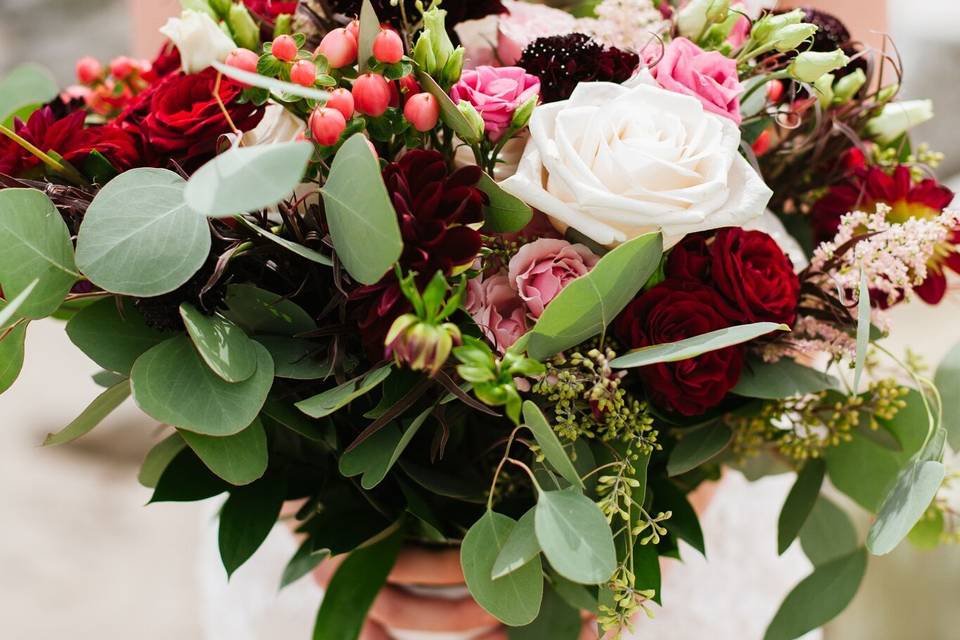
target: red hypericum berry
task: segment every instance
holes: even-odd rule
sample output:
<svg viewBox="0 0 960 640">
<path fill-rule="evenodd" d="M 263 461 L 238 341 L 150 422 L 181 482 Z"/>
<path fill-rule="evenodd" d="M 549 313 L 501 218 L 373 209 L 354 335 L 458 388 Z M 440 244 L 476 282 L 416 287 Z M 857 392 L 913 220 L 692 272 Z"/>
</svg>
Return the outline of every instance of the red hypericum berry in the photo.
<svg viewBox="0 0 960 640">
<path fill-rule="evenodd" d="M 323 146 L 329 146 L 337 143 L 341 135 L 346 128 L 346 120 L 338 110 L 325 107 L 319 107 L 310 115 L 309 123 L 312 135 L 315 142 Z"/>
<path fill-rule="evenodd" d="M 335 109 L 341 113 L 345 119 L 349 119 L 353 116 L 355 108 L 354 98 L 351 92 L 344 88 L 338 88 L 331 92 L 328 100 L 325 106 L 329 108 Z"/>
<path fill-rule="evenodd" d="M 101 79 L 103 74 L 103 66 L 97 59 L 87 56 L 77 60 L 75 68 L 77 80 L 82 84 L 89 85 L 94 83 Z"/>
<path fill-rule="evenodd" d="M 358 40 L 347 29 L 338 28 L 329 32 L 324 36 L 314 55 L 323 55 L 333 68 L 341 68 L 352 64 L 357 61 L 358 51 Z"/>
<path fill-rule="evenodd" d="M 355 81 L 352 90 L 356 110 L 365 116 L 378 117 L 386 111 L 390 104 L 391 97 L 390 84 L 380 74 L 368 73 L 358 77 Z"/>
<path fill-rule="evenodd" d="M 132 74 L 135 69 L 135 62 L 128 57 L 124 56 L 120 56 L 113 59 L 110 64 L 110 74 L 115 78 L 122 81 L 127 79 Z"/>
<path fill-rule="evenodd" d="M 395 31 L 388 29 L 382 29 L 374 40 L 373 47 L 373 54 L 377 61 L 386 64 L 394 64 L 400 61 L 404 54 L 403 40 Z"/>
<path fill-rule="evenodd" d="M 360 25 L 359 20 L 353 20 L 346 26 L 346 29 L 354 38 L 358 43 L 359 41 Z"/>
<path fill-rule="evenodd" d="M 272 53 L 277 59 L 288 62 L 292 61 L 297 57 L 299 50 L 295 40 L 291 35 L 280 35 L 272 42 Z"/>
<path fill-rule="evenodd" d="M 291 66 L 290 75 L 291 82 L 306 87 L 312 87 L 316 80 L 317 72 L 316 67 L 312 61 L 306 60 L 299 60 Z"/>
<path fill-rule="evenodd" d="M 775 104 L 779 102 L 784 91 L 784 86 L 782 82 L 778 80 L 772 80 L 767 83 L 767 95 L 770 102 Z"/>
<path fill-rule="evenodd" d="M 413 74 L 409 74 L 401 78 L 398 81 L 400 88 L 401 94 L 408 96 L 414 95 L 423 91 Z"/>
<path fill-rule="evenodd" d="M 769 128 L 761 133 L 752 145 L 753 152 L 757 157 L 761 157 L 769 151 L 771 144 L 771 134 Z"/>
<path fill-rule="evenodd" d="M 423 132 L 430 131 L 436 126 L 439 119 L 440 111 L 439 103 L 435 97 L 428 93 L 424 92 L 412 96 L 408 99 L 404 108 L 404 116 L 418 131 Z"/>
<path fill-rule="evenodd" d="M 256 73 L 259 59 L 256 53 L 248 49 L 242 48 L 237 48 L 230 53 L 224 62 L 228 66 L 252 73 Z"/>
</svg>

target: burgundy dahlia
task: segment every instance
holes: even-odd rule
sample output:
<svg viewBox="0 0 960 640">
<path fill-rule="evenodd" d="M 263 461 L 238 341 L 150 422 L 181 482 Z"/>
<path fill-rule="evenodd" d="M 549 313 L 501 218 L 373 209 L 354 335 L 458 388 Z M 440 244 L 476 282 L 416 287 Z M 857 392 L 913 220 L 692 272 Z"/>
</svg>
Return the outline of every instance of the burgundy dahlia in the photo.
<svg viewBox="0 0 960 640">
<path fill-rule="evenodd" d="M 631 78 L 641 61 L 638 54 L 613 47 L 605 47 L 584 34 L 574 33 L 570 34 L 539 38 L 527 46 L 517 64 L 531 74 L 538 77 L 541 82 L 541 97 L 544 104 L 568 99 L 580 82 L 603 81 L 621 83 Z"/>
</svg>

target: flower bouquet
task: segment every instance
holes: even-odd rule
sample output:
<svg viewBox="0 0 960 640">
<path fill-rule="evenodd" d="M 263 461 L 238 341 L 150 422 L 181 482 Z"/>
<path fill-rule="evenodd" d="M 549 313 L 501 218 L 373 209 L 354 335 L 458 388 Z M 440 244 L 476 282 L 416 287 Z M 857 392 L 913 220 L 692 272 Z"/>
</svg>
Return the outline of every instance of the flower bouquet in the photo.
<svg viewBox="0 0 960 640">
<path fill-rule="evenodd" d="M 0 390 L 10 387 L 20 369 L 29 322 L 51 316 L 63 319 L 71 341 L 101 367 L 102 395 L 46 445 L 65 444 L 86 434 L 127 397 L 170 432 L 146 457 L 138 480 L 154 490 L 152 502 L 200 500 L 225 494 L 218 532 L 223 563 L 229 575 L 253 556 L 289 502 L 300 501 L 294 525 L 303 542 L 283 576 L 288 585 L 329 557 L 349 554 L 334 575 L 318 614 L 314 638 L 356 638 L 402 547 L 458 548 L 469 594 L 517 638 L 577 638 L 582 610 L 593 614 L 601 631 L 617 635 L 660 600 L 660 559 L 680 557 L 681 541 L 703 554 L 703 534 L 687 495 L 729 466 L 757 475 L 795 470 L 798 478 L 779 514 L 778 551 L 799 541 L 814 566 L 771 621 L 766 639 L 795 638 L 829 621 L 853 598 L 871 554 L 886 554 L 906 537 L 923 547 L 956 535 L 956 514 L 942 501 L 948 429 L 956 446 L 959 424 L 937 391 L 957 392 L 960 352 L 955 350 L 932 383 L 911 357 L 902 362 L 884 346 L 884 310 L 916 295 L 934 305 L 946 295 L 945 268 L 960 271 L 960 219 L 946 208 L 953 194 L 929 175 L 940 156 L 910 141 L 907 128 L 931 116 L 928 102 L 897 102 L 896 61 L 857 45 L 837 18 L 810 9 L 755 15 L 725 0 L 693 0 L 680 7 L 640 0 L 588 1 L 571 12 L 509 0 L 428 2 L 194 0 L 162 29 L 170 41 L 155 60 L 78 61 L 78 84 L 61 92 L 35 67 L 23 66 L 3 80 L 0 120 Z M 876 516 L 864 542 L 830 496 L 843 493 Z"/>
</svg>

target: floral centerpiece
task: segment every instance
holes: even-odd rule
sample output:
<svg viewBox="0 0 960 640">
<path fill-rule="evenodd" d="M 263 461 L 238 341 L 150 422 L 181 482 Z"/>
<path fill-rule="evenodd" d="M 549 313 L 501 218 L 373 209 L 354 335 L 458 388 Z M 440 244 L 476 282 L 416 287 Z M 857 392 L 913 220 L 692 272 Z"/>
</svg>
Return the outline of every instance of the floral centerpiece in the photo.
<svg viewBox="0 0 960 640">
<path fill-rule="evenodd" d="M 960 358 L 956 349 L 932 383 L 913 359 L 902 362 L 884 346 L 885 310 L 915 296 L 935 305 L 946 293 L 945 269 L 960 270 L 960 219 L 946 208 L 953 194 L 928 173 L 940 156 L 911 142 L 907 129 L 932 115 L 928 102 L 899 102 L 882 55 L 860 48 L 835 17 L 812 10 L 754 14 L 725 0 L 692 0 L 679 8 L 646 0 L 587 2 L 572 12 L 519 2 L 285 2 L 194 0 L 162 29 L 169 41 L 155 60 L 77 61 L 77 85 L 60 92 L 35 66 L 20 67 L 3 81 L 0 134 L 0 389 L 16 380 L 30 322 L 51 316 L 63 319 L 71 341 L 100 366 L 103 393 L 47 445 L 61 445 L 83 436 L 128 397 L 170 433 L 147 454 L 140 477 L 158 503 L 227 496 L 220 515 L 220 550 L 228 574 L 244 564 L 261 545 L 287 502 L 300 501 L 295 528 L 304 541 L 283 576 L 288 585 L 332 555 L 350 554 L 332 580 L 317 619 L 315 638 L 354 638 L 403 545 L 460 548 L 462 569 L 472 598 L 519 637 L 575 638 L 582 609 L 594 613 L 601 630 L 617 634 L 660 599 L 660 559 L 679 558 L 681 541 L 703 553 L 703 534 L 687 495 L 729 466 L 761 474 L 795 469 L 798 478 L 779 515 L 779 551 L 798 541 L 815 566 L 771 621 L 766 638 L 796 638 L 834 617 L 856 593 L 870 554 L 886 554 L 906 537 L 924 547 L 956 535 L 956 514 L 944 501 L 946 440 L 957 446 L 958 418 L 939 391 L 956 391 Z M 825 491 L 827 483 L 876 515 L 865 542 Z"/>
</svg>

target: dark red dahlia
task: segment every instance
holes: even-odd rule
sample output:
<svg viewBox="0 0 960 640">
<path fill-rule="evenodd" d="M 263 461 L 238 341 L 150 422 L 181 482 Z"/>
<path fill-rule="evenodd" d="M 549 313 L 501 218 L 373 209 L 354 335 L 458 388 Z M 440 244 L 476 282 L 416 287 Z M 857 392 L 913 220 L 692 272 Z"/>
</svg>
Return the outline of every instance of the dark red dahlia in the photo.
<svg viewBox="0 0 960 640">
<path fill-rule="evenodd" d="M 878 204 L 886 204 L 892 208 L 886 219 L 895 223 L 901 223 L 911 218 L 927 219 L 937 217 L 952 201 L 955 193 L 933 179 L 914 180 L 908 166 L 898 165 L 891 174 L 876 166 L 855 168 L 848 179 L 832 187 L 813 207 L 812 220 L 817 241 L 827 241 L 835 236 L 842 216 L 851 211 L 875 212 Z M 938 250 L 930 261 L 927 279 L 914 290 L 928 304 L 937 304 L 944 298 L 947 284 L 944 267 L 960 273 L 960 226 Z"/>
<path fill-rule="evenodd" d="M 416 272 L 422 286 L 438 271 L 450 275 L 466 268 L 474 261 L 481 248 L 481 235 L 476 229 L 484 220 L 483 209 L 488 197 L 477 187 L 482 171 L 476 166 L 465 167 L 451 173 L 442 154 L 435 151 L 416 149 L 408 152 L 397 162 L 387 166 L 382 174 L 399 219 L 404 246 L 400 264 L 405 273 Z M 394 274 L 390 273 L 378 284 L 358 289 L 351 298 L 362 302 L 361 328 L 365 344 L 371 352 L 378 351 L 382 356 L 384 338 L 394 319 L 408 310 L 407 302 L 400 290 Z"/>
<path fill-rule="evenodd" d="M 576 33 L 540 38 L 528 45 L 517 64 L 529 73 L 538 77 L 541 82 L 541 97 L 544 104 L 568 99 L 577 85 L 582 82 L 603 81 L 621 83 L 631 78 L 641 61 L 638 54 L 611 47 L 605 47 L 584 34 Z"/>
</svg>

